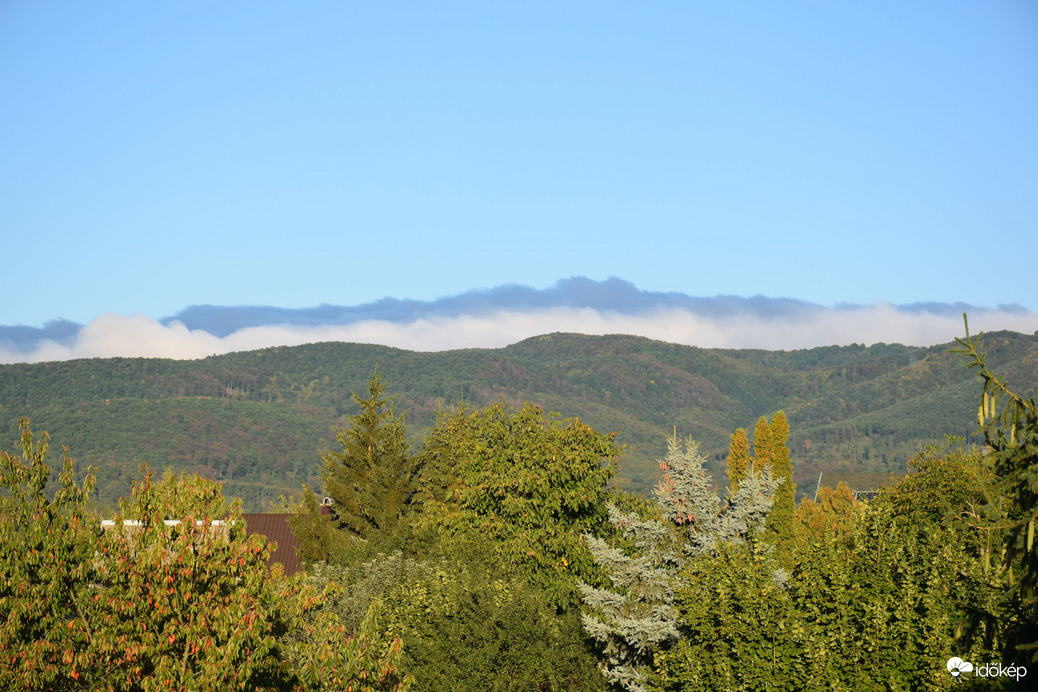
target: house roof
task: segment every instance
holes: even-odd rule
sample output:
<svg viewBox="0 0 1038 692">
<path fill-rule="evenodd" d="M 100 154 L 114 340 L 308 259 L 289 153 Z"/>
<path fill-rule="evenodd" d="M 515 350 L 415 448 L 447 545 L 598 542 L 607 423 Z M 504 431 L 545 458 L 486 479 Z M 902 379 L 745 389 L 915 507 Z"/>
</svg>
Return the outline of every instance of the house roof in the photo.
<svg viewBox="0 0 1038 692">
<path fill-rule="evenodd" d="M 267 560 L 268 568 L 275 563 L 280 563 L 283 567 L 285 575 L 292 575 L 301 570 L 301 563 L 298 550 L 299 544 L 288 523 L 289 514 L 246 513 L 241 515 L 246 523 L 248 535 L 259 534 L 264 535 L 268 542 L 276 542 L 276 547 Z"/>
<path fill-rule="evenodd" d="M 275 542 L 277 546 L 266 561 L 268 568 L 277 563 L 281 564 L 286 576 L 296 574 L 302 567 L 298 549 L 299 544 L 288 523 L 289 514 L 247 513 L 241 515 L 246 524 L 247 535 L 260 534 L 266 537 L 268 543 Z M 143 523 L 138 520 L 122 520 L 122 529 L 123 533 L 131 536 L 142 528 Z M 195 521 L 196 526 L 209 525 L 217 528 L 221 533 L 226 531 L 225 525 L 235 523 L 221 520 L 207 521 Z M 104 531 L 116 530 L 116 522 L 112 520 L 102 520 L 101 524 Z M 175 526 L 180 524 L 181 520 L 166 519 L 163 523 L 167 526 Z"/>
</svg>

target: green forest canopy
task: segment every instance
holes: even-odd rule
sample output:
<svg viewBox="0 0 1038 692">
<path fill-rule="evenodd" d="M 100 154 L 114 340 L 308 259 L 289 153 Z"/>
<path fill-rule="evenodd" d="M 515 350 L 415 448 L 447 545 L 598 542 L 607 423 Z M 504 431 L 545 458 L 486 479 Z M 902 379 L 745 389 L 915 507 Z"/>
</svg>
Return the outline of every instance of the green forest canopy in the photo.
<svg viewBox="0 0 1038 692">
<path fill-rule="evenodd" d="M 908 458 L 926 443 L 941 442 L 947 434 L 967 436 L 975 429 L 971 377 L 945 345 L 923 348 L 889 344 L 836 346 L 794 351 L 703 349 L 635 337 L 552 334 L 532 338 L 505 348 L 422 353 L 371 345 L 323 343 L 228 354 L 195 361 L 114 358 L 0 366 L 0 441 L 16 442 L 18 420 L 25 415 L 73 449 L 81 462 L 99 467 L 97 498 L 112 503 L 143 463 L 220 480 L 229 495 L 243 497 L 248 509 L 258 510 L 282 493 L 297 491 L 302 482 L 319 487 L 320 453 L 334 446 L 332 428 L 357 411 L 351 393 L 364 391 L 367 378 L 377 365 L 406 419 L 412 444 L 433 424 L 437 410 L 467 402 L 478 406 L 500 400 L 516 404 L 528 401 L 583 420 L 600 430 L 621 432 L 618 441 L 627 445 L 616 483 L 647 495 L 659 472 L 653 460 L 665 453 L 663 442 L 674 425 L 699 439 L 715 478 L 721 480 L 729 433 L 781 408 L 789 417 L 797 483 L 804 492 L 822 471 L 903 472 Z M 993 368 L 1006 372 L 1013 385 L 1024 391 L 1038 384 L 1038 337 L 997 331 L 984 337 Z"/>
</svg>

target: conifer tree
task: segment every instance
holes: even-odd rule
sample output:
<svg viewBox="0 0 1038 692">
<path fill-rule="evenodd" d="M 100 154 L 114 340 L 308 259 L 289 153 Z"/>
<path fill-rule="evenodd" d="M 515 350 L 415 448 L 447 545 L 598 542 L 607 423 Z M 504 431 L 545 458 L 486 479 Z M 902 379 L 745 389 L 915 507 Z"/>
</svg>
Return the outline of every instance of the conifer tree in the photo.
<svg viewBox="0 0 1038 692">
<path fill-rule="evenodd" d="M 372 532 L 391 530 L 407 510 L 413 493 L 414 477 L 414 462 L 408 453 L 403 416 L 396 413 L 393 400 L 386 396 L 381 374 L 376 369 L 369 383 L 369 395 L 366 399 L 353 395 L 361 411 L 350 418 L 350 427 L 336 429 L 336 438 L 343 449 L 323 454 L 324 466 L 323 478 L 325 491 L 334 501 L 333 512 L 341 527 L 358 537 L 366 539 Z"/>
<path fill-rule="evenodd" d="M 342 533 L 336 529 L 330 516 L 322 515 L 320 506 L 312 489 L 304 483 L 301 497 L 286 508 L 290 511 L 288 522 L 299 544 L 298 552 L 301 559 L 306 563 L 328 562 L 337 552 L 343 537 Z"/>
<path fill-rule="evenodd" d="M 753 444 L 753 461 L 759 465 L 771 465 L 773 445 L 771 439 L 771 432 L 768 421 L 767 416 L 762 416 L 758 420 L 754 427 Z"/>
<path fill-rule="evenodd" d="M 782 481 L 775 493 L 774 506 L 768 518 L 768 532 L 773 537 L 791 535 L 796 509 L 795 497 L 796 487 L 792 479 L 792 468 L 791 453 L 787 443 L 789 432 L 788 422 L 783 412 L 779 410 L 770 421 L 765 417 L 761 417 L 756 424 L 754 430 L 752 455 L 745 430 L 740 428 L 731 436 L 727 467 L 731 494 L 737 494 L 740 481 L 754 468 L 770 468 L 773 478 Z"/>
<path fill-rule="evenodd" d="M 669 441 L 667 457 L 659 463 L 665 475 L 653 494 L 664 521 L 642 518 L 609 505 L 609 521 L 634 549 L 634 556 L 588 533 L 584 536 L 596 562 L 607 570 L 613 589 L 581 584 L 586 609 L 583 619 L 586 630 L 603 652 L 602 672 L 609 682 L 629 692 L 646 691 L 644 670 L 651 664 L 656 653 L 676 643 L 681 636 L 674 600 L 675 591 L 682 585 L 682 572 L 692 561 L 715 550 L 719 544 L 740 542 L 763 529 L 779 481 L 771 478 L 770 467 L 750 468 L 735 493 L 729 491 L 726 504 L 710 489 L 711 480 L 703 465 L 706 461 L 691 438 L 682 446 L 675 437 Z"/>
<path fill-rule="evenodd" d="M 790 535 L 796 510 L 795 496 L 796 486 L 792 479 L 792 468 L 791 453 L 787 443 L 789 428 L 788 422 L 783 412 L 779 410 L 770 421 L 762 416 L 755 425 L 752 456 L 744 429 L 737 430 L 732 436 L 729 449 L 728 475 L 731 482 L 730 490 L 734 495 L 738 490 L 739 481 L 746 475 L 747 469 L 768 467 L 773 477 L 781 482 L 775 494 L 774 505 L 768 520 L 768 532 L 773 537 Z"/>
<path fill-rule="evenodd" d="M 472 422 L 475 411 L 464 404 L 455 409 L 438 411 L 436 425 L 427 434 L 415 461 L 417 477 L 413 504 L 427 510 L 441 507 L 446 503 L 456 501 L 458 492 L 463 486 L 460 476 L 463 455 L 458 452 L 465 445 L 469 445 L 477 433 Z"/>
<path fill-rule="evenodd" d="M 782 411 L 777 411 L 766 427 L 766 435 L 763 440 L 764 449 L 757 448 L 757 459 L 771 467 L 773 477 L 782 481 L 775 494 L 774 504 L 768 519 L 767 529 L 774 537 L 789 536 L 793 526 L 796 509 L 795 496 L 796 486 L 792 478 L 792 469 L 791 452 L 787 444 L 789 429 L 788 421 Z M 755 437 L 755 445 L 759 444 Z"/>
<path fill-rule="evenodd" d="M 749 443 L 745 429 L 739 428 L 732 434 L 729 449 L 727 464 L 727 473 L 730 483 L 730 491 L 737 494 L 739 483 L 747 476 L 752 458 Z"/>
</svg>

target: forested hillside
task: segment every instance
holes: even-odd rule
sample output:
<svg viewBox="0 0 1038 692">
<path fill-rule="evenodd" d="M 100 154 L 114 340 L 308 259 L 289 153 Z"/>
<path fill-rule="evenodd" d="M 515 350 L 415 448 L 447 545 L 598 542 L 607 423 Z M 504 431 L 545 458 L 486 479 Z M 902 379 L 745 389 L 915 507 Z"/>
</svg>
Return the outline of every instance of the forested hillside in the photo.
<svg viewBox="0 0 1038 692">
<path fill-rule="evenodd" d="M 1038 659 L 1038 494 L 1034 481 L 1038 436 L 1038 399 L 1012 389 L 968 334 L 955 355 L 972 375 L 974 412 L 985 448 L 954 442 L 926 447 L 908 461 L 909 471 L 862 501 L 844 483 L 796 503 L 790 421 L 781 410 L 759 418 L 752 429 L 731 432 L 722 475 L 712 471 L 698 441 L 671 433 L 651 499 L 614 486 L 623 452 L 615 435 L 532 404 L 459 405 L 443 415 L 410 450 L 403 418 L 380 370 L 373 372 L 321 459 L 319 485 L 331 501 L 320 507 L 313 491 L 275 504 L 295 534 L 304 571 L 290 577 L 265 565 L 272 547 L 261 534 L 250 535 L 240 501 L 226 502 L 220 483 L 193 475 L 139 473 L 112 514 L 96 506 L 94 473 L 78 468 L 67 452 L 48 456 L 50 436 L 21 421 L 20 456 L 0 450 L 0 606 L 0 689 L 250 689 L 288 692 L 335 690 L 688 692 L 692 690 L 1029 690 Z M 628 341 L 627 360 L 660 363 L 668 345 Z M 264 402 L 213 398 L 213 410 L 264 410 Z M 724 353 L 714 355 L 722 366 L 743 362 Z M 1004 351 L 1015 339 L 1000 334 L 993 342 Z M 711 393 L 723 402 L 722 378 Z M 917 364 L 945 357 L 927 352 Z"/>
<path fill-rule="evenodd" d="M 946 345 L 923 348 L 884 344 L 783 351 L 702 349 L 635 337 L 553 334 L 532 338 L 505 348 L 422 353 L 369 345 L 326 343 L 229 354 L 196 361 L 115 358 L 0 366 L 0 439 L 6 447 L 18 441 L 18 420 L 25 415 L 72 449 L 81 466 L 99 467 L 97 498 L 109 503 L 123 492 L 143 461 L 159 469 L 168 467 L 222 481 L 227 495 L 243 497 L 248 509 L 261 509 L 280 494 L 296 492 L 304 482 L 317 488 L 321 450 L 334 446 L 333 428 L 357 411 L 350 393 L 362 391 L 376 365 L 407 419 L 408 434 L 414 444 L 435 421 L 436 412 L 466 402 L 479 406 L 502 399 L 514 404 L 529 401 L 567 416 L 577 416 L 599 430 L 620 431 L 618 442 L 628 445 L 619 471 L 618 484 L 645 493 L 659 474 L 655 463 L 673 426 L 699 440 L 711 471 L 717 478 L 731 432 L 781 408 L 789 419 L 797 482 L 803 491 L 821 470 L 903 471 L 909 457 L 928 442 L 942 442 L 946 434 L 968 435 L 976 426 L 975 381 Z M 1007 374 L 1012 386 L 1026 391 L 1038 384 L 1038 337 L 998 331 L 983 338 L 992 367 Z"/>
</svg>

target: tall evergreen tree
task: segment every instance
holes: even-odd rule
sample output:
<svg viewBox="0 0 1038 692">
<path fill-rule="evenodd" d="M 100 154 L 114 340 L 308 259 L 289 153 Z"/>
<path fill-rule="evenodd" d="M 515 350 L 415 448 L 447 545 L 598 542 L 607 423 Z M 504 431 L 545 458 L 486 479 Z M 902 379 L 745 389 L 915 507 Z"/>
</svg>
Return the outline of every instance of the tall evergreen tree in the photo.
<svg viewBox="0 0 1038 692">
<path fill-rule="evenodd" d="M 727 473 L 730 483 L 730 491 L 734 494 L 738 492 L 739 483 L 747 476 L 752 459 L 749 443 L 745 429 L 739 428 L 732 434 L 729 449 L 727 464 Z"/>
<path fill-rule="evenodd" d="M 408 508 L 414 488 L 414 461 L 408 453 L 403 415 L 397 415 L 392 398 L 386 396 L 381 374 L 376 369 L 369 383 L 369 396 L 365 399 L 353 393 L 354 399 L 360 407 L 360 413 L 350 417 L 350 427 L 336 429 L 336 438 L 343 449 L 323 454 L 324 466 L 323 478 L 325 491 L 335 502 L 333 512 L 340 525 L 358 538 L 367 538 L 372 532 L 392 530 Z"/>
<path fill-rule="evenodd" d="M 302 496 L 288 506 L 289 514 L 288 523 L 299 544 L 298 552 L 301 559 L 306 563 L 328 562 L 338 551 L 344 537 L 336 528 L 331 516 L 321 514 L 321 508 L 313 491 L 308 485 L 304 484 Z"/>
<path fill-rule="evenodd" d="M 791 452 L 787 444 L 789 429 L 788 421 L 782 411 L 777 411 L 769 422 L 766 417 L 760 417 L 754 428 L 752 455 L 745 430 L 740 428 L 731 436 L 727 467 L 731 495 L 737 495 L 739 484 L 754 469 L 761 470 L 768 468 L 773 478 L 780 484 L 775 494 L 774 505 L 768 517 L 767 530 L 772 537 L 788 536 L 793 529 L 794 517 L 796 510 L 795 496 L 796 486 L 792 479 L 792 469 Z"/>
<path fill-rule="evenodd" d="M 417 482 L 413 503 L 425 510 L 432 510 L 458 500 L 457 494 L 464 485 L 461 479 L 464 454 L 460 452 L 464 446 L 471 445 L 477 434 L 473 418 L 475 412 L 463 403 L 459 408 L 438 411 L 436 424 L 427 434 L 416 457 Z"/>
<path fill-rule="evenodd" d="M 793 518 L 796 513 L 796 485 L 793 481 L 793 462 L 786 442 L 789 438 L 789 424 L 784 413 L 779 411 L 769 419 L 762 415 L 754 427 L 754 452 L 750 454 L 745 432 L 741 427 L 732 436 L 728 456 L 728 476 L 731 481 L 731 491 L 734 495 L 739 489 L 738 481 L 746 476 L 746 469 L 770 469 L 771 476 L 782 485 L 775 492 L 774 504 L 768 517 L 767 531 L 773 538 L 781 535 L 788 536 L 793 529 Z"/>
<path fill-rule="evenodd" d="M 758 420 L 754 427 L 753 444 L 753 460 L 759 465 L 770 465 L 772 445 L 771 440 L 771 432 L 768 421 L 767 416 L 762 416 Z"/>
<path fill-rule="evenodd" d="M 603 650 L 602 672 L 611 683 L 628 692 L 642 692 L 647 689 L 645 673 L 656 654 L 676 643 L 681 637 L 674 601 L 675 591 L 682 586 L 682 571 L 695 560 L 711 554 L 726 544 L 737 543 L 761 531 L 772 504 L 776 483 L 770 476 L 770 467 L 750 468 L 737 493 L 730 492 L 724 504 L 713 490 L 696 442 L 690 438 L 683 447 L 675 437 L 670 441 L 666 458 L 659 463 L 665 474 L 654 494 L 662 521 L 627 513 L 609 504 L 609 520 L 631 551 L 626 551 L 588 533 L 584 537 L 597 563 L 607 570 L 613 589 L 581 584 L 586 609 L 583 619 L 586 630 Z"/>
<path fill-rule="evenodd" d="M 766 434 L 760 442 L 755 438 L 756 455 L 759 463 L 764 463 L 770 466 L 773 478 L 782 480 L 775 494 L 774 504 L 768 519 L 767 530 L 774 536 L 789 536 L 793 526 L 796 509 L 795 496 L 796 486 L 792 478 L 792 469 L 791 452 L 787 444 L 790 429 L 783 411 L 777 411 L 766 426 Z"/>
</svg>

